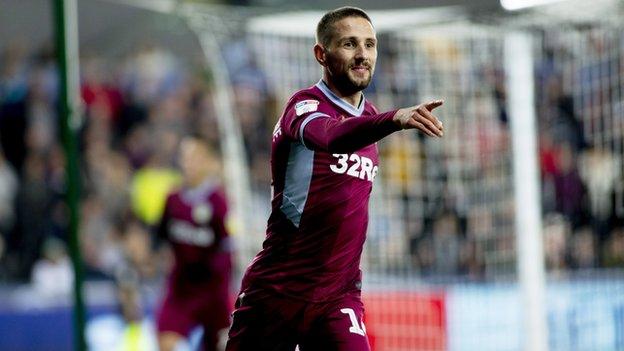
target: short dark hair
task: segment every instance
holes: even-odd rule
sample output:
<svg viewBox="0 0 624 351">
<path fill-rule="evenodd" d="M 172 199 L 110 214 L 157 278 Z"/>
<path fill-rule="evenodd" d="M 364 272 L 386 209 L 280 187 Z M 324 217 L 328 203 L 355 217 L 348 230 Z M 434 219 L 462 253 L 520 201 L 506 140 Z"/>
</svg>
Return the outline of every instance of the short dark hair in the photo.
<svg viewBox="0 0 624 351">
<path fill-rule="evenodd" d="M 193 131 L 183 136 L 179 141 L 180 145 L 183 141 L 187 140 L 199 143 L 204 150 L 208 153 L 216 157 L 221 157 L 221 151 L 217 142 L 209 140 L 196 131 Z"/>
<path fill-rule="evenodd" d="M 346 7 L 341 7 L 328 12 L 322 17 L 317 26 L 316 33 L 316 42 L 326 47 L 330 44 L 334 31 L 334 24 L 343 19 L 349 17 L 360 17 L 366 19 L 372 25 L 371 19 L 365 11 L 356 7 L 344 6 Z"/>
</svg>

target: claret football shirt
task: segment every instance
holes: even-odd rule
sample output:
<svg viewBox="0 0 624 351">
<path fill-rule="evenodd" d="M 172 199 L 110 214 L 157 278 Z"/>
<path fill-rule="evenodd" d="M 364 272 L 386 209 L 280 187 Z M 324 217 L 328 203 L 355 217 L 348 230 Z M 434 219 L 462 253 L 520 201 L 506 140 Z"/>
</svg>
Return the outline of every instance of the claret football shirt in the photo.
<svg viewBox="0 0 624 351">
<path fill-rule="evenodd" d="M 359 288 L 361 278 L 360 261 L 368 223 L 368 205 L 373 182 L 378 170 L 378 153 L 376 141 L 399 129 L 392 121 L 395 111 L 379 114 L 376 108 L 362 96 L 358 106 L 352 106 L 335 95 L 321 80 L 315 86 L 296 92 L 289 101 L 273 132 L 271 161 L 272 183 L 272 209 L 263 248 L 249 266 L 243 280 L 242 291 L 249 287 L 267 288 L 284 295 L 309 301 L 318 302 L 339 298 L 342 293 Z"/>
</svg>

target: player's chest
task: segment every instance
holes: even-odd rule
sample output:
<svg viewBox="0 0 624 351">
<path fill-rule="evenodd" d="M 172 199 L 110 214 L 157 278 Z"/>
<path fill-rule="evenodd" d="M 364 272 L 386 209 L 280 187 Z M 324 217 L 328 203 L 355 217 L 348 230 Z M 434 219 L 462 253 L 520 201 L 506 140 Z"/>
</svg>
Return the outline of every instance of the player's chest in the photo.
<svg viewBox="0 0 624 351">
<path fill-rule="evenodd" d="M 207 203 L 203 203 L 189 204 L 180 202 L 170 208 L 170 214 L 171 218 L 168 222 L 168 230 L 170 239 L 175 242 L 189 245 L 200 246 L 209 246 L 214 242 L 215 236 L 209 224 L 212 217 L 212 211 L 211 206 Z"/>
<path fill-rule="evenodd" d="M 169 209 L 170 216 L 174 219 L 185 221 L 197 226 L 206 226 L 212 218 L 213 214 L 212 204 L 206 199 L 202 199 L 195 201 L 184 201 L 179 197 L 171 202 Z"/>
<path fill-rule="evenodd" d="M 342 179 L 346 177 L 355 181 L 360 181 L 373 182 L 379 170 L 377 146 L 374 144 L 352 153 L 329 153 L 321 152 L 316 154 L 314 167 L 316 172 L 329 177 Z"/>
</svg>

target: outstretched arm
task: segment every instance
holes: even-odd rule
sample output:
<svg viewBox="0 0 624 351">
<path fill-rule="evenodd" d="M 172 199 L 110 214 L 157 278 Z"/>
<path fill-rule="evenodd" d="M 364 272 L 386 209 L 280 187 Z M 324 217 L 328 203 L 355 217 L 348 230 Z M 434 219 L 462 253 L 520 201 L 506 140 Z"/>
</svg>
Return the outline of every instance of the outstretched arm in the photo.
<svg viewBox="0 0 624 351">
<path fill-rule="evenodd" d="M 318 149 L 333 153 L 346 153 L 355 151 L 374 143 L 392 133 L 402 129 L 418 129 L 428 135 L 441 137 L 443 133 L 443 125 L 430 111 L 443 104 L 443 100 L 437 100 L 428 103 L 370 116 L 365 116 L 340 120 L 329 118 L 314 118 L 305 125 L 303 131 L 303 139 L 306 146 L 312 149 Z"/>
</svg>

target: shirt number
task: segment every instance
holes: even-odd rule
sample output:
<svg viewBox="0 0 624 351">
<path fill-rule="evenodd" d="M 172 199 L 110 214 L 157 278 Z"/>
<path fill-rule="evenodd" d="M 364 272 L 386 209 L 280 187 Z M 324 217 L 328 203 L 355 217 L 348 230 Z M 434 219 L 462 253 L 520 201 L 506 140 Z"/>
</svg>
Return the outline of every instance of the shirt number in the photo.
<svg viewBox="0 0 624 351">
<path fill-rule="evenodd" d="M 373 181 L 378 171 L 378 167 L 373 165 L 373 161 L 369 158 L 355 154 L 333 154 L 333 156 L 337 158 L 337 164 L 330 165 L 330 169 L 334 172 L 340 174 L 346 173 L 347 175 L 365 180 Z"/>
<path fill-rule="evenodd" d="M 350 319 L 351 323 L 351 325 L 349 329 L 349 332 L 357 334 L 364 336 L 366 335 L 366 329 L 364 323 L 362 322 L 360 328 L 360 323 L 359 323 L 356 315 L 353 309 L 349 308 L 342 308 L 340 311 L 343 313 L 348 315 Z"/>
</svg>

